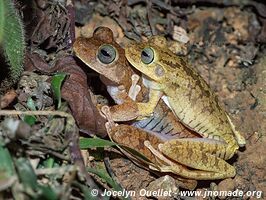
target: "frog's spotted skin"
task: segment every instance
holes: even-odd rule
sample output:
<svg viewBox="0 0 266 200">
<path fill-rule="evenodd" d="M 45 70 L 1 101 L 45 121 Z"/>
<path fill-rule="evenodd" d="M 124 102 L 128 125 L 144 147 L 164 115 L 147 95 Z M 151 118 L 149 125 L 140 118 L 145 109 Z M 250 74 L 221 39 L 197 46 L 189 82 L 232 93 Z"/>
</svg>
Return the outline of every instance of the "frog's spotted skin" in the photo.
<svg viewBox="0 0 266 200">
<path fill-rule="evenodd" d="M 196 175 L 194 173 L 188 174 L 182 174 L 186 177 L 198 179 L 210 179 L 230 177 L 235 174 L 234 168 L 221 159 L 230 159 L 239 147 L 245 145 L 245 140 L 235 129 L 225 111 L 220 107 L 217 97 L 213 94 L 208 85 L 200 75 L 195 71 L 180 57 L 178 57 L 166 48 L 166 41 L 163 37 L 155 36 L 147 42 L 139 43 L 133 43 L 126 48 L 126 56 L 128 60 L 133 66 L 144 74 L 144 84 L 152 90 L 163 92 L 163 98 L 183 124 L 203 137 L 200 139 L 180 139 L 168 141 L 159 148 L 163 153 L 172 159 L 176 160 L 180 163 L 199 170 L 207 170 Z M 150 48 L 153 52 L 153 59 L 148 65 L 143 62 L 142 53 L 145 48 L 149 50 L 144 56 L 150 55 Z M 154 107 L 156 103 L 156 99 L 153 95 L 153 101 L 140 106 Z M 207 171 L 213 171 L 218 173 L 214 174 Z M 161 98 L 158 94 L 157 98 Z"/>
</svg>

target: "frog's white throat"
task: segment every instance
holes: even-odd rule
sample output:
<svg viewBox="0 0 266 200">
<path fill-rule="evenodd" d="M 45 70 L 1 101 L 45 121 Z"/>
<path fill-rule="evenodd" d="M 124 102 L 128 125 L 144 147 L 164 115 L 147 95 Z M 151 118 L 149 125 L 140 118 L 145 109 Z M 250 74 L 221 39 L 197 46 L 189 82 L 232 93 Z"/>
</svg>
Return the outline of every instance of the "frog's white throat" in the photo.
<svg viewBox="0 0 266 200">
<path fill-rule="evenodd" d="M 143 84 L 146 88 L 150 88 L 156 90 L 161 90 L 163 89 L 161 84 L 158 83 L 146 76 L 147 75 L 142 74 L 142 80 Z"/>
<path fill-rule="evenodd" d="M 158 90 L 162 91 L 163 89 L 162 85 L 158 83 L 157 83 L 146 76 L 144 75 L 142 75 L 142 77 L 143 85 L 148 88 L 155 89 L 153 90 Z M 173 111 L 173 110 L 166 95 L 164 95 L 161 97 L 165 104 Z"/>
</svg>

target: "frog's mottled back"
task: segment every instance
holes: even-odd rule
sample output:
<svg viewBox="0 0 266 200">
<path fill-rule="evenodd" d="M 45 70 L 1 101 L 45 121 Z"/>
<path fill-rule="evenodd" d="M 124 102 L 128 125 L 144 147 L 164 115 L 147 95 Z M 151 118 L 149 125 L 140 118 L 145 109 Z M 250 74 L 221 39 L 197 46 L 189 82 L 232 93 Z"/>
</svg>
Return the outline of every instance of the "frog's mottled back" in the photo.
<svg viewBox="0 0 266 200">
<path fill-rule="evenodd" d="M 166 48 L 166 41 L 161 37 L 154 37 L 146 43 L 136 44 L 137 43 L 131 45 L 126 48 L 126 56 L 131 64 L 151 80 L 146 82 L 154 89 L 163 91 L 165 96 L 163 97 L 175 114 L 186 126 L 195 131 L 205 138 L 211 138 L 228 143 L 232 151 L 237 149 L 238 147 L 236 140 L 240 146 L 245 144 L 245 140 L 235 129 L 225 111 L 220 106 L 216 97 L 202 77 L 184 61 L 182 57 L 178 57 Z"/>
</svg>

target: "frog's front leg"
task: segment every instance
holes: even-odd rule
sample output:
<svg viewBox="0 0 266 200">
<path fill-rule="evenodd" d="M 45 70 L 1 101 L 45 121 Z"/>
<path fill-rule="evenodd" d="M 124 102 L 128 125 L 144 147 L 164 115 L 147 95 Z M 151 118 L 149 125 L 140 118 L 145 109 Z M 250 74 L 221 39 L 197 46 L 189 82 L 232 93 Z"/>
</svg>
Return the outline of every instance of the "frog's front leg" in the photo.
<svg viewBox="0 0 266 200">
<path fill-rule="evenodd" d="M 149 98 L 148 102 L 143 103 L 141 102 L 137 102 L 134 106 L 136 105 L 137 107 L 137 113 L 134 113 L 138 115 L 137 118 L 137 120 L 141 120 L 146 117 L 150 116 L 153 112 L 163 94 L 161 91 L 157 90 L 150 89 L 149 94 Z M 132 82 L 132 84 L 129 91 L 129 97 L 135 101 L 136 97 L 140 90 L 140 87 L 137 83 L 139 79 L 139 76 L 135 74 L 131 76 Z"/>
<path fill-rule="evenodd" d="M 138 113 L 138 118 L 136 119 L 140 120 L 151 115 L 153 112 L 160 99 L 163 95 L 162 91 L 150 89 L 149 94 L 149 98 L 148 102 L 144 103 L 137 103 Z"/>
<path fill-rule="evenodd" d="M 156 106 L 162 95 L 162 92 L 155 90 L 151 89 L 149 95 L 149 101 L 145 103 L 138 103 L 129 98 L 123 104 L 117 105 L 110 107 L 110 111 L 113 119 L 115 121 L 129 121 L 135 119 L 140 120 L 152 114 Z"/>
<path fill-rule="evenodd" d="M 151 115 L 154 111 L 154 110 L 160 99 L 163 95 L 162 89 L 160 84 L 155 83 L 157 82 L 147 80 L 146 78 L 142 76 L 143 85 L 145 85 L 148 89 L 149 87 L 149 98 L 148 102 L 142 103 L 144 102 L 140 102 L 136 103 L 138 110 L 138 116 L 137 120 L 140 120 Z M 133 74 L 131 78 L 132 80 L 132 84 L 130 88 L 129 95 L 133 100 L 134 98 L 134 92 L 139 92 L 138 90 L 137 83 L 139 79 L 139 77 L 137 74 Z"/>
<path fill-rule="evenodd" d="M 122 85 L 121 85 L 117 87 L 108 87 L 108 91 L 111 95 L 112 97 L 118 105 L 111 106 L 110 108 L 110 112 L 113 120 L 117 122 L 120 121 L 129 121 L 137 118 L 138 116 L 138 109 L 135 101 L 130 97 L 129 96 L 124 86 Z M 134 95 L 137 95 L 137 92 L 135 92 Z"/>
<path fill-rule="evenodd" d="M 120 121 L 129 121 L 137 118 L 138 116 L 138 109 L 137 105 L 135 101 L 141 89 L 141 87 L 137 84 L 140 78 L 137 74 L 133 74 L 131 77 L 132 83 L 131 81 L 131 86 L 128 92 L 128 93 L 123 85 L 121 85 L 117 87 L 108 87 L 108 92 L 111 93 L 112 98 L 113 98 L 118 105 L 113 105 L 115 106 L 110 107 L 110 112 L 113 120 L 117 122 Z"/>
<path fill-rule="evenodd" d="M 139 116 L 138 112 L 138 108 L 136 102 L 132 101 L 128 101 L 120 105 L 116 105 L 111 107 L 110 108 L 111 115 L 114 121 L 118 122 L 134 120 L 135 119 Z"/>
</svg>

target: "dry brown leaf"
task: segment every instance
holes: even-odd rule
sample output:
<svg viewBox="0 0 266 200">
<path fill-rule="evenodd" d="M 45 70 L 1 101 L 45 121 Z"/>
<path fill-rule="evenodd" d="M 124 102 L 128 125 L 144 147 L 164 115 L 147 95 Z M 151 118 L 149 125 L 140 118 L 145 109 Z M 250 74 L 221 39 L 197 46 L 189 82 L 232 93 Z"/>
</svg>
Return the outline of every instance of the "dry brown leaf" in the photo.
<svg viewBox="0 0 266 200">
<path fill-rule="evenodd" d="M 106 136 L 105 122 L 106 122 L 105 118 L 101 115 L 99 110 L 97 108 L 95 102 L 92 101 L 90 94 L 90 90 L 87 84 L 87 77 L 85 73 L 76 63 L 76 62 L 72 56 L 68 56 L 58 59 L 54 66 L 50 67 L 38 54 L 34 53 L 33 54 L 27 53 L 26 60 L 26 65 L 28 70 L 38 70 L 45 73 L 62 72 L 66 72 L 69 76 L 65 81 L 61 90 L 63 100 L 64 99 L 68 102 L 74 117 L 77 122 L 80 129 L 87 133 L 91 134 L 95 134 L 102 137 Z"/>
</svg>

